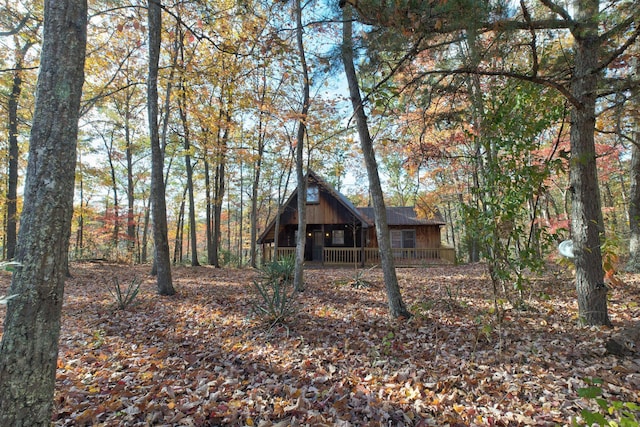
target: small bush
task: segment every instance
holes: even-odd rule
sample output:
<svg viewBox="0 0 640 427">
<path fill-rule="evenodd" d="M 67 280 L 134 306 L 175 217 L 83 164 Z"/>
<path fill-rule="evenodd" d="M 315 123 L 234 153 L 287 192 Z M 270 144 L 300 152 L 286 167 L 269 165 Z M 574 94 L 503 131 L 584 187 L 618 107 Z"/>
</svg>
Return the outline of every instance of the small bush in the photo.
<svg viewBox="0 0 640 427">
<path fill-rule="evenodd" d="M 579 422 L 575 419 L 572 420 L 572 426 L 592 426 L 594 425 L 612 427 L 638 427 L 640 422 L 640 405 L 633 402 L 623 402 L 616 400 L 604 398 L 601 386 L 603 382 L 600 378 L 586 379 L 586 381 L 590 386 L 578 389 L 578 395 L 581 397 L 595 400 L 599 407 L 600 411 L 591 411 L 587 409 L 582 409 L 581 414 L 583 421 Z"/>
<path fill-rule="evenodd" d="M 291 257 L 287 257 L 279 260 L 267 263 L 260 269 L 260 277 L 254 281 L 254 286 L 257 296 L 256 300 L 253 305 L 253 309 L 256 314 L 273 324 L 284 321 L 285 318 L 295 313 L 295 298 L 297 293 L 293 284 L 295 264 L 295 258 Z"/>
<path fill-rule="evenodd" d="M 120 309 L 123 310 L 133 303 L 139 292 L 141 284 L 141 281 L 136 278 L 132 279 L 125 288 L 122 287 L 118 278 L 113 278 L 112 285 L 109 289 L 109 291 L 114 298 L 116 306 Z"/>
</svg>

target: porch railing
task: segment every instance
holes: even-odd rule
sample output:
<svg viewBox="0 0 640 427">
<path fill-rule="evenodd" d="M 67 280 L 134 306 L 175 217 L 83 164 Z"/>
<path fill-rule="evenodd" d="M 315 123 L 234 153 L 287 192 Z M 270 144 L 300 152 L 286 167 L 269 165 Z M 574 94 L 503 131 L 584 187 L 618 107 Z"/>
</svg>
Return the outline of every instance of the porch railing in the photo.
<svg viewBox="0 0 640 427">
<path fill-rule="evenodd" d="M 396 266 L 417 266 L 435 263 L 455 263 L 455 253 L 454 248 L 448 247 L 440 247 L 438 248 L 425 248 L 393 249 L 394 259 Z M 364 255 L 364 265 L 373 265 L 380 264 L 380 257 L 378 248 L 324 248 L 322 263 L 326 265 L 338 265 L 361 264 Z M 282 247 L 277 250 L 276 258 L 280 258 L 290 256 L 295 256 L 295 248 L 289 247 Z M 272 260 L 273 248 L 265 247 L 264 260 Z"/>
</svg>

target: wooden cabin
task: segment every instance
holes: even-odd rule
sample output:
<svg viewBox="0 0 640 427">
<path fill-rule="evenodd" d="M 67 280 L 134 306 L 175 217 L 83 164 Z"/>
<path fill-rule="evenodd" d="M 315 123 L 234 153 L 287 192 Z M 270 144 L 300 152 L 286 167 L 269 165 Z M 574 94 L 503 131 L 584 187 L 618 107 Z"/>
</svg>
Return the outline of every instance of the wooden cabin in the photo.
<svg viewBox="0 0 640 427">
<path fill-rule="evenodd" d="M 341 264 L 374 265 L 380 262 L 374 219 L 374 211 L 372 207 L 357 208 L 343 195 L 313 171 L 307 173 L 306 206 L 306 228 L 305 261 L 324 265 Z M 454 252 L 452 248 L 443 247 L 441 243 L 441 228 L 446 224 L 436 209 L 429 217 L 420 217 L 413 207 L 387 207 L 387 218 L 396 265 L 420 265 L 443 261 L 454 262 Z M 295 253 L 298 222 L 297 199 L 298 193 L 297 188 L 286 202 L 280 213 L 278 228 L 276 231 L 276 219 L 272 220 L 257 241 L 262 247 L 265 261 Z M 277 254 L 274 253 L 277 232 Z"/>
</svg>

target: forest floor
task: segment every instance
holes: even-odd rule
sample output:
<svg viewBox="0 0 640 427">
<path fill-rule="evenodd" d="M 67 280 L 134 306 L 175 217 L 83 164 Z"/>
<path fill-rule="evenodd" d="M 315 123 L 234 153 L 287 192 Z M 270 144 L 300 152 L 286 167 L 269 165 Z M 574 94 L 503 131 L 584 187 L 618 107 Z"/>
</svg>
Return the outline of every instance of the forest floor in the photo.
<svg viewBox="0 0 640 427">
<path fill-rule="evenodd" d="M 282 426 L 297 425 L 376 426 L 567 425 L 585 409 L 597 413 L 596 401 L 578 395 L 589 379 L 599 378 L 606 402 L 640 402 L 640 353 L 617 357 L 605 350 L 606 339 L 640 319 L 640 275 L 623 275 L 624 284 L 611 290 L 609 305 L 613 328 L 577 326 L 577 305 L 570 272 L 535 278 L 526 294 L 523 310 L 501 301 L 505 318 L 497 323 L 490 280 L 483 264 L 397 269 L 405 303 L 415 315 L 410 320 L 389 318 L 381 269 L 367 270 L 364 275 L 372 287 L 355 288 L 345 283 L 356 275 L 354 269 L 306 269 L 307 289 L 300 295 L 297 313 L 283 325 L 270 327 L 252 314 L 254 270 L 177 267 L 172 271 L 177 296 L 159 297 L 148 267 L 74 262 L 66 288 L 55 397 L 54 425 Z M 136 304 L 118 311 L 109 290 L 115 277 L 125 286 L 135 278 L 143 281 Z M 5 294 L 10 276 L 0 275 L 0 295 Z M 7 308 L 0 308 L 2 319 Z"/>
</svg>

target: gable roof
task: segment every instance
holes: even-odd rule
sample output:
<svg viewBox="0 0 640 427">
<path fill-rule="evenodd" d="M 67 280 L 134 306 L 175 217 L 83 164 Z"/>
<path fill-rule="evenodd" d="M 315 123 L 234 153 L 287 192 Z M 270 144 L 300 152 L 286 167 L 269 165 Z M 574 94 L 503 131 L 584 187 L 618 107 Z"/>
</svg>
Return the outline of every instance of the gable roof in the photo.
<svg viewBox="0 0 640 427">
<path fill-rule="evenodd" d="M 326 192 L 336 199 L 355 219 L 361 223 L 363 228 L 368 228 L 374 226 L 373 220 L 362 214 L 348 198 L 338 191 L 329 183 L 318 175 L 313 170 L 309 170 L 305 178 L 308 184 L 310 180 L 314 181 L 318 186 L 323 188 Z M 258 239 L 258 243 L 263 243 L 272 231 L 275 226 L 276 219 L 274 216 Z M 297 197 L 298 191 L 297 186 L 284 204 L 278 215 L 282 215 L 285 209 L 291 205 L 293 200 Z M 297 205 L 292 208 L 297 209 Z"/>
<path fill-rule="evenodd" d="M 370 228 L 375 226 L 375 217 L 373 207 L 355 207 L 349 199 L 337 190 L 328 182 L 311 170 L 310 169 L 305 177 L 307 181 L 307 186 L 310 181 L 314 182 L 342 205 L 355 219 L 361 223 L 363 228 Z M 432 210 L 430 215 L 426 217 L 419 217 L 416 211 L 415 207 L 386 207 L 388 226 L 405 226 L 446 225 L 445 221 L 437 210 Z M 258 239 L 258 243 L 262 244 L 274 231 L 276 218 L 273 218 Z M 283 206 L 278 215 L 282 215 L 284 211 L 288 208 L 296 210 L 297 206 L 289 207 L 297 197 L 298 191 L 297 186 Z"/>
<path fill-rule="evenodd" d="M 370 227 L 374 225 L 374 221 L 360 211 L 348 198 L 338 191 L 329 183 L 310 169 L 307 176 L 310 177 L 314 180 L 330 194 L 335 198 L 358 220 L 362 223 L 364 228 Z M 295 192 L 297 194 L 297 188 Z"/>
</svg>

